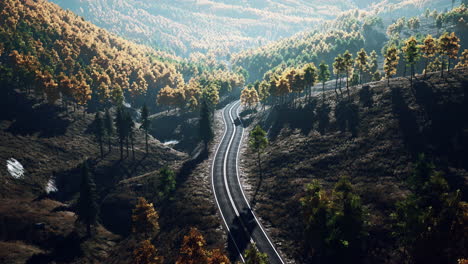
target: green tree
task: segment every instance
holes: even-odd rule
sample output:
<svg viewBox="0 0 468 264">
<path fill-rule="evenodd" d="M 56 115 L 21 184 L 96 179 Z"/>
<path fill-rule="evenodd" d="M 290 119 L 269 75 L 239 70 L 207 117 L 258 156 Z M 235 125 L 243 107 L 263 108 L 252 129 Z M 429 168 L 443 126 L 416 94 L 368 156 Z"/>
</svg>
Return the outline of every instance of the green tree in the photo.
<svg viewBox="0 0 468 264">
<path fill-rule="evenodd" d="M 105 130 L 104 123 L 99 112 L 97 112 L 95 116 L 94 125 L 94 132 L 95 136 L 98 141 L 100 149 L 101 158 L 104 158 L 103 141 Z"/>
<path fill-rule="evenodd" d="M 87 162 L 84 162 L 82 166 L 80 190 L 80 195 L 77 202 L 76 207 L 76 213 L 78 216 L 77 221 L 78 221 L 86 225 L 87 235 L 91 237 L 91 226 L 97 224 L 98 210 L 97 198 L 96 191 L 96 187 L 89 173 Z"/>
<path fill-rule="evenodd" d="M 201 106 L 200 110 L 200 114 L 199 129 L 200 137 L 204 143 L 205 147 L 205 150 L 208 150 L 208 144 L 212 139 L 214 134 L 213 132 L 212 123 L 211 112 L 209 107 L 205 100 L 203 100 Z"/>
<path fill-rule="evenodd" d="M 337 90 L 338 86 L 338 81 L 340 80 L 342 71 L 343 71 L 344 65 L 344 60 L 342 56 L 341 55 L 337 55 L 339 56 L 335 57 L 335 60 L 333 64 L 333 73 L 334 71 L 336 81 L 335 86 L 335 94 L 338 96 Z M 340 92 L 342 95 L 341 86 L 341 81 L 340 84 Z"/>
<path fill-rule="evenodd" d="M 261 156 L 261 154 L 268 144 L 268 140 L 266 136 L 266 133 L 258 124 L 250 133 L 249 145 L 252 150 L 257 153 L 257 159 L 260 177 L 262 178 Z"/>
<path fill-rule="evenodd" d="M 306 193 L 300 200 L 304 224 L 304 249 L 309 256 L 320 257 L 324 254 L 326 247 L 326 240 L 328 236 L 327 224 L 329 216 L 330 205 L 330 201 L 327 197 L 326 193 L 322 190 L 318 181 L 316 180 L 306 186 Z"/>
<path fill-rule="evenodd" d="M 312 95 L 312 88 L 315 84 L 317 80 L 317 70 L 316 66 L 312 63 L 308 63 L 310 64 L 306 64 L 303 69 L 304 73 L 304 83 L 306 87 L 308 99 L 309 102 Z"/>
<path fill-rule="evenodd" d="M 166 198 L 175 190 L 176 186 L 176 182 L 175 175 L 174 171 L 173 171 L 167 167 L 163 167 L 159 172 L 160 177 L 159 180 L 160 180 L 158 188 L 159 190 L 159 196 L 162 198 Z"/>
<path fill-rule="evenodd" d="M 248 264 L 267 264 L 269 263 L 267 254 L 259 251 L 255 244 L 250 244 L 248 248 L 245 251 L 244 258 L 245 256 L 245 263 Z"/>
<path fill-rule="evenodd" d="M 318 79 L 321 83 L 322 81 L 322 94 L 323 102 L 325 102 L 325 83 L 329 80 L 330 76 L 329 66 L 323 62 L 319 65 L 319 70 Z"/>
<path fill-rule="evenodd" d="M 352 75 L 353 65 L 353 58 L 351 53 L 350 53 L 347 49 L 343 55 L 343 64 L 346 75 L 346 80 L 347 88 L 348 98 L 350 98 L 349 83 L 349 76 Z"/>
<path fill-rule="evenodd" d="M 416 63 L 419 59 L 420 58 L 419 49 L 416 38 L 412 36 L 405 42 L 405 46 L 403 48 L 404 53 L 406 62 L 410 65 L 411 69 L 411 78 L 410 76 L 411 88 L 413 84 L 413 79 L 415 72 L 414 68 Z"/>
<path fill-rule="evenodd" d="M 362 84 L 362 76 L 363 72 L 367 65 L 368 61 L 368 56 L 365 50 L 363 48 L 357 53 L 357 57 L 356 60 L 359 70 L 359 84 Z"/>
<path fill-rule="evenodd" d="M 367 235 L 366 216 L 359 197 L 355 194 L 352 186 L 348 178 L 343 176 L 335 186 L 331 198 L 322 190 L 317 180 L 306 186 L 306 195 L 300 200 L 304 219 L 305 243 L 305 249 L 308 255 L 318 262 L 333 263 L 352 262 L 359 261 L 365 249 L 364 244 Z"/>
<path fill-rule="evenodd" d="M 108 143 L 108 151 L 111 152 L 111 139 L 113 135 L 114 131 L 114 128 L 112 118 L 108 108 L 107 110 L 106 108 L 104 119 L 104 124 L 105 132 L 107 137 Z"/>
<path fill-rule="evenodd" d="M 127 120 L 128 138 L 130 139 L 132 154 L 132 159 L 135 160 L 135 150 L 134 146 L 135 134 L 135 123 L 131 117 L 130 114 L 127 114 Z"/>
<path fill-rule="evenodd" d="M 117 110 L 115 120 L 115 126 L 117 131 L 117 135 L 119 143 L 120 149 L 120 159 L 123 160 L 123 146 L 126 135 L 125 129 L 125 124 L 124 113 L 122 107 L 118 107 Z"/>
<path fill-rule="evenodd" d="M 145 134 L 145 146 L 146 152 L 148 155 L 148 137 L 149 131 L 151 127 L 151 123 L 149 119 L 149 112 L 147 107 L 146 104 L 144 104 L 141 111 L 141 126 L 140 128 L 144 130 Z"/>
<path fill-rule="evenodd" d="M 468 207 L 467 203 L 461 201 L 461 192 L 458 190 L 452 192 L 445 178 L 441 172 L 435 170 L 435 166 L 431 163 L 421 154 L 412 173 L 408 180 L 408 185 L 412 192 L 403 200 L 397 203 L 396 210 L 390 215 L 394 221 L 393 229 L 395 238 L 397 238 L 399 247 L 403 248 L 404 257 L 408 259 L 413 263 L 454 263 L 466 253 L 466 248 L 462 245 L 466 245 L 467 230 L 466 229 L 466 216 L 468 213 Z"/>
</svg>

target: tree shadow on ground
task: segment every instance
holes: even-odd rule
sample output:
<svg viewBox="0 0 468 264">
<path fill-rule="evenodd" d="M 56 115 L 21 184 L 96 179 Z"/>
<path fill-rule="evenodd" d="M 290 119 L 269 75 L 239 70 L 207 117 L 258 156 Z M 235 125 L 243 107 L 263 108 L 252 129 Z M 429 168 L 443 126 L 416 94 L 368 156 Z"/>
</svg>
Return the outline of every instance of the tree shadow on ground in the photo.
<svg viewBox="0 0 468 264">
<path fill-rule="evenodd" d="M 234 263 L 239 260 L 239 251 L 242 255 L 247 248 L 250 242 L 250 238 L 252 234 L 257 227 L 254 216 L 249 208 L 243 208 L 239 213 L 239 217 L 235 217 L 233 221 L 228 224 L 230 232 L 228 238 L 228 244 L 227 249 L 230 260 Z"/>
<path fill-rule="evenodd" d="M 14 93 L 10 94 L 4 94 L 0 100 L 0 120 L 11 120 L 13 122 L 7 131 L 16 135 L 27 135 L 38 134 L 39 137 L 48 138 L 65 134 L 70 122 L 70 120 L 59 117 L 64 111 L 61 107 L 52 104 L 40 103 L 34 100 L 26 98 L 26 95 L 18 93 Z"/>
<path fill-rule="evenodd" d="M 313 103 L 303 106 L 297 108 L 293 108 L 289 106 L 274 106 L 270 112 L 265 120 L 261 122 L 261 126 L 269 133 L 269 139 L 275 140 L 278 136 L 281 131 L 284 127 L 288 127 L 291 129 L 299 129 L 303 135 L 308 135 L 313 128 L 316 121 L 316 116 L 315 112 L 316 106 L 316 101 L 311 102 Z"/>
<path fill-rule="evenodd" d="M 403 96 L 401 88 L 392 88 L 392 109 L 394 114 L 398 119 L 400 131 L 402 132 L 404 142 L 407 147 L 413 155 L 424 152 L 424 140 L 422 135 L 419 130 L 415 113 L 409 108 Z"/>
</svg>

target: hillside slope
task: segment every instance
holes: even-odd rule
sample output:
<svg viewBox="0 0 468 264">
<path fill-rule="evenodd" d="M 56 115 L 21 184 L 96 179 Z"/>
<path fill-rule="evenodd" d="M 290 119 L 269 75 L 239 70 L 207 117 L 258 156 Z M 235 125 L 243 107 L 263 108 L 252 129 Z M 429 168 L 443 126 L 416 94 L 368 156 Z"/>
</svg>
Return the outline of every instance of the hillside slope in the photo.
<svg viewBox="0 0 468 264">
<path fill-rule="evenodd" d="M 248 135 L 244 139 L 244 148 L 241 154 L 242 180 L 255 210 L 276 239 L 282 242 L 283 252 L 288 252 L 299 264 L 307 261 L 301 249 L 304 233 L 300 200 L 305 195 L 305 185 L 317 179 L 328 195 L 341 177 L 348 176 L 368 213 L 369 229 L 368 249 L 363 261 L 367 263 L 402 263 L 402 259 L 393 236 L 391 213 L 395 211 L 395 205 L 410 193 L 406 180 L 412 174 L 418 155 L 424 153 L 445 176 L 452 190 L 461 189 L 463 200 L 467 200 L 468 188 L 468 118 L 468 69 L 453 70 L 447 78 L 441 78 L 439 73 L 430 74 L 427 79 L 418 76 L 414 90 L 410 89 L 409 80 L 405 78 L 392 79 L 389 89 L 386 82 L 374 82 L 368 84 L 372 93 L 373 105 L 365 108 L 360 101 L 360 87 L 352 87 L 351 101 L 358 107 L 356 126 L 350 129 L 341 130 L 336 113 L 336 95 L 332 92 L 326 92 L 326 101 L 332 107 L 323 119 L 317 111 L 322 103 L 320 97 L 315 98 L 311 104 L 302 104 L 297 108 L 268 108 L 255 114 L 246 110 L 241 115 L 251 130 L 257 123 L 267 131 L 270 142 L 263 155 L 263 178 L 259 177 L 256 154 L 247 148 Z"/>
<path fill-rule="evenodd" d="M 432 5 L 434 1 L 401 0 L 385 1 L 374 1 L 370 2 L 333 0 L 329 1 L 280 1 L 276 0 L 264 1 L 227 1 L 223 0 L 203 1 L 143 1 L 115 0 L 111 1 L 95 0 L 75 1 L 65 0 L 52 0 L 57 4 L 74 12 L 98 25 L 126 38 L 155 47 L 173 51 L 177 54 L 187 56 L 195 52 L 215 51 L 219 55 L 224 55 L 229 52 L 237 52 L 246 48 L 257 47 L 277 39 L 290 36 L 296 33 L 313 28 L 318 22 L 335 18 L 344 11 L 356 8 L 375 10 L 375 5 L 382 10 L 389 8 L 404 10 L 411 10 L 425 6 Z"/>
</svg>

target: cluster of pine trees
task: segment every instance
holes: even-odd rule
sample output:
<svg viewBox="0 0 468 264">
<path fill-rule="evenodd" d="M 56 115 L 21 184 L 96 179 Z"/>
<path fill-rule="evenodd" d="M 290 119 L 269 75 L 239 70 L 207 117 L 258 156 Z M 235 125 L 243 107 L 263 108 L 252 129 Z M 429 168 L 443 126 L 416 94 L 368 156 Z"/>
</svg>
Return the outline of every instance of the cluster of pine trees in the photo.
<svg viewBox="0 0 468 264">
<path fill-rule="evenodd" d="M 391 216 L 392 220 L 392 235 L 396 240 L 397 252 L 409 263 L 454 263 L 466 255 L 466 215 L 468 211 L 468 204 L 462 201 L 462 195 L 460 190 L 452 190 L 442 172 L 435 170 L 434 165 L 421 155 L 415 166 L 412 174 L 408 177 L 407 184 L 412 193 L 396 204 L 395 209 Z M 336 184 L 332 193 L 325 192 L 317 180 L 306 186 L 305 194 L 301 200 L 303 225 L 304 229 L 303 250 L 306 258 L 320 263 L 359 262 L 366 253 L 369 247 L 368 221 L 370 217 L 362 205 L 359 196 L 353 192 L 353 186 L 345 176 Z"/>
</svg>

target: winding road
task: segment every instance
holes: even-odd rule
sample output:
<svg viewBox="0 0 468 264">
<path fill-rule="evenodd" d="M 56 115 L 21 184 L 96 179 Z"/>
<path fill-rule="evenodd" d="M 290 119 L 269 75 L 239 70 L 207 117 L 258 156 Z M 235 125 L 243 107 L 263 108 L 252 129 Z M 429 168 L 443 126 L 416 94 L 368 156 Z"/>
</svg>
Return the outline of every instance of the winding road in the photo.
<svg viewBox="0 0 468 264">
<path fill-rule="evenodd" d="M 239 177 L 238 159 L 240 146 L 244 132 L 243 124 L 239 117 L 238 112 L 240 105 L 240 101 L 236 101 L 227 105 L 223 110 L 222 114 L 225 127 L 224 134 L 216 150 L 212 166 L 212 183 L 215 199 L 218 207 L 225 227 L 228 232 L 228 250 L 231 260 L 235 261 L 239 260 L 244 262 L 243 253 L 251 242 L 255 242 L 258 248 L 262 252 L 267 253 L 271 264 L 284 264 L 284 262 L 267 234 L 252 210 L 242 188 Z"/>
</svg>

